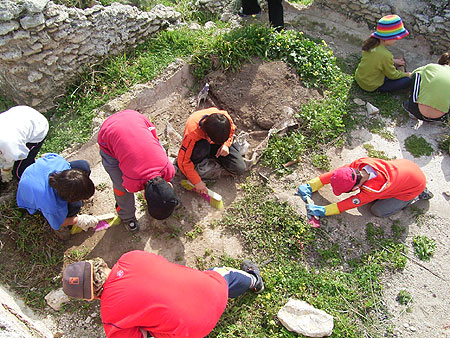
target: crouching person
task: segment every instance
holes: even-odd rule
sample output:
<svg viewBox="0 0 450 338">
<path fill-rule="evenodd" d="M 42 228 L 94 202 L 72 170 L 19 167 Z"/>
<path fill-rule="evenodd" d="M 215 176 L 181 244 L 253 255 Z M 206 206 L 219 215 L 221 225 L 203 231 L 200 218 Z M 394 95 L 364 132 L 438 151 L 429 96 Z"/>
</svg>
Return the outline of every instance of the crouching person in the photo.
<svg viewBox="0 0 450 338">
<path fill-rule="evenodd" d="M 426 188 L 426 177 L 420 168 L 414 162 L 404 159 L 386 161 L 381 159 L 367 157 L 358 159 L 351 163 L 337 169 L 321 175 L 300 186 L 297 193 L 306 202 L 310 195 L 327 184 L 331 184 L 334 195 L 339 196 L 343 193 L 355 193 L 355 194 L 339 202 L 323 206 L 312 204 L 307 204 L 308 216 L 316 216 L 321 217 L 339 214 L 347 210 L 372 202 L 371 211 L 376 217 L 388 217 L 398 212 L 419 199 L 427 200 L 432 198 L 433 194 Z"/>
<path fill-rule="evenodd" d="M 112 180 L 118 215 L 121 219 L 123 224 L 128 231 L 135 233 L 139 231 L 140 227 L 135 215 L 135 206 L 134 193 L 143 190 L 147 204 L 149 215 L 156 219 L 161 220 L 168 218 L 172 213 L 179 202 L 173 189 L 171 182 L 175 174 L 175 170 L 157 136 L 155 126 L 143 115 L 136 111 L 130 110 L 125 110 L 109 116 L 101 126 L 98 136 L 98 142 L 103 165 Z"/>
<path fill-rule="evenodd" d="M 229 173 L 233 175 L 241 175 L 246 169 L 245 161 L 239 151 L 238 147 L 233 141 L 235 127 L 231 118 L 227 112 L 213 107 L 195 112 L 189 117 L 186 123 L 182 144 L 178 154 L 178 167 L 187 178 L 195 187 L 198 192 L 206 194 L 208 193 L 206 185 L 196 167 L 202 163 L 205 159 L 213 158 Z"/>
<path fill-rule="evenodd" d="M 63 271 L 63 290 L 69 296 L 86 300 L 99 299 L 101 303 L 101 318 L 107 338 L 186 337 L 202 338 L 209 334 L 216 325 L 226 306 L 228 297 L 235 298 L 249 290 L 258 293 L 265 289 L 258 267 L 250 261 L 243 261 L 241 270 L 225 267 L 218 267 L 203 271 L 171 263 L 161 256 L 143 251 L 133 251 L 123 254 L 111 270 L 101 258 L 69 264 Z"/>
<path fill-rule="evenodd" d="M 68 162 L 58 154 L 48 153 L 25 169 L 19 182 L 16 199 L 19 207 L 27 209 L 30 214 L 40 211 L 46 219 L 59 238 L 65 240 L 70 237 L 70 231 L 69 227 L 76 224 L 85 230 L 96 225 L 97 221 L 94 217 L 87 215 L 77 215 L 81 208 L 82 204 L 81 200 L 86 200 L 93 196 L 95 189 L 94 184 L 89 177 L 90 173 L 90 169 L 89 165 L 86 161 L 82 160 Z"/>
<path fill-rule="evenodd" d="M 0 114 L 0 157 L 1 179 L 4 182 L 9 182 L 14 177 L 19 180 L 23 172 L 29 165 L 33 164 L 47 134 L 49 126 L 46 118 L 40 113 L 31 107 L 25 106 L 15 106 Z"/>
</svg>

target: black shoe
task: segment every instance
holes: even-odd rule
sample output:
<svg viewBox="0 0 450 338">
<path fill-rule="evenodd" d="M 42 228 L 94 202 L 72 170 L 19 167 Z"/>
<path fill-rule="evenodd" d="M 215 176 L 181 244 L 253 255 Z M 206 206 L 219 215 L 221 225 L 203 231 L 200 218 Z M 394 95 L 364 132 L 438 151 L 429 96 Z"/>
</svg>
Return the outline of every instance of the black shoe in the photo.
<svg viewBox="0 0 450 338">
<path fill-rule="evenodd" d="M 246 18 L 256 16 L 254 17 L 259 16 L 257 17 L 261 16 L 261 11 L 260 11 L 256 13 L 248 14 L 243 12 L 242 9 L 238 12 L 238 16 L 243 17 L 241 18 Z"/>
<path fill-rule="evenodd" d="M 434 197 L 434 196 L 426 187 L 423 192 L 418 196 L 419 200 L 428 200 Z"/>
<path fill-rule="evenodd" d="M 122 224 L 124 225 L 125 229 L 134 234 L 138 232 L 139 232 L 140 228 L 138 221 L 137 222 L 136 218 L 132 218 L 134 219 L 128 220 L 126 221 L 122 220 Z"/>
<path fill-rule="evenodd" d="M 256 278 L 256 282 L 251 288 L 255 293 L 259 293 L 263 291 L 264 289 L 264 284 L 258 268 L 255 263 L 249 260 L 244 260 L 241 264 L 241 270 L 242 270 L 255 276 Z"/>
</svg>

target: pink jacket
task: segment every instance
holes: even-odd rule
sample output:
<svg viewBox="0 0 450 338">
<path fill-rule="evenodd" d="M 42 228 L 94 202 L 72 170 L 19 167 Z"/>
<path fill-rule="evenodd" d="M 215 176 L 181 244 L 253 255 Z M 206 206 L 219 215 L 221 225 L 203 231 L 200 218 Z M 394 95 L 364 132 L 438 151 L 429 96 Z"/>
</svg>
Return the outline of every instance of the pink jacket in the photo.
<svg viewBox="0 0 450 338">
<path fill-rule="evenodd" d="M 98 136 L 98 143 L 101 150 L 119 161 L 119 166 L 123 174 L 123 187 L 130 192 L 136 192 L 144 189 L 146 182 L 150 179 L 160 176 L 169 183 L 174 176 L 175 170 L 172 164 L 169 160 L 164 149 L 161 145 L 157 136 L 155 126 L 143 115 L 136 111 L 130 110 L 125 110 L 112 115 L 105 120 L 100 129 Z"/>
</svg>

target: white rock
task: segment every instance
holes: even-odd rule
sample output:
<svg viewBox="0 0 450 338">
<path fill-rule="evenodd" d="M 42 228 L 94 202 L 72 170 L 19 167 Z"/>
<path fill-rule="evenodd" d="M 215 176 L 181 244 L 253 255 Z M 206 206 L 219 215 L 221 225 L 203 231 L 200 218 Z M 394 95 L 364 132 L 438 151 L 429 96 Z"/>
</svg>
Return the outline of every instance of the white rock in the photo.
<svg viewBox="0 0 450 338">
<path fill-rule="evenodd" d="M 361 106 L 365 105 L 365 101 L 361 100 L 363 99 L 356 98 L 352 101 L 354 101 L 354 103 L 360 106 Z"/>
<path fill-rule="evenodd" d="M 56 290 L 53 290 L 44 297 L 48 305 L 54 309 L 54 310 L 59 311 L 61 308 L 62 304 L 66 303 L 70 301 L 70 299 L 64 292 L 62 288 L 60 288 Z"/>
<path fill-rule="evenodd" d="M 289 330 L 310 337 L 321 337 L 330 336 L 332 333 L 334 325 L 333 321 L 333 317 L 322 310 L 317 309 L 307 303 L 306 302 L 294 299 L 289 299 L 288 303 L 284 307 L 280 309 L 277 315 L 282 324 Z"/>
<path fill-rule="evenodd" d="M 371 104 L 372 103 L 367 102 L 366 107 L 368 113 L 371 114 L 375 114 L 379 112 L 379 109 Z"/>
</svg>

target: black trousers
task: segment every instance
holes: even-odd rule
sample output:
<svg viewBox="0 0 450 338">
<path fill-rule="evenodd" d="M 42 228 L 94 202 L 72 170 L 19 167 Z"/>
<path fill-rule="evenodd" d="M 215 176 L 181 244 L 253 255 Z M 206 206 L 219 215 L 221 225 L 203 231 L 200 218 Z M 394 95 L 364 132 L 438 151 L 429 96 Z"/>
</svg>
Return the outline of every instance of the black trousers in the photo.
<svg viewBox="0 0 450 338">
<path fill-rule="evenodd" d="M 217 159 L 215 156 L 217 152 L 221 145 L 215 144 L 211 144 L 205 139 L 201 140 L 196 142 L 191 156 L 191 161 L 195 164 L 200 163 L 203 159 L 208 158 L 213 158 L 217 160 L 217 162 L 229 172 L 233 174 L 238 175 L 242 174 L 246 170 L 246 165 L 243 158 L 235 144 L 233 143 L 229 149 L 229 156 L 219 156 Z"/>
<path fill-rule="evenodd" d="M 268 0 L 269 17 L 269 21 L 272 26 L 276 28 L 284 28 L 284 16 L 283 9 L 282 0 Z M 242 0 L 242 7 L 243 13 L 248 15 L 255 14 L 261 12 L 260 6 L 257 0 Z"/>
<path fill-rule="evenodd" d="M 35 159 L 41 148 L 45 139 L 38 143 L 26 143 L 26 147 L 30 150 L 29 151 L 27 158 L 20 160 L 14 162 L 12 174 L 19 180 L 23 173 L 26 168 L 32 164 L 35 163 Z"/>
</svg>

